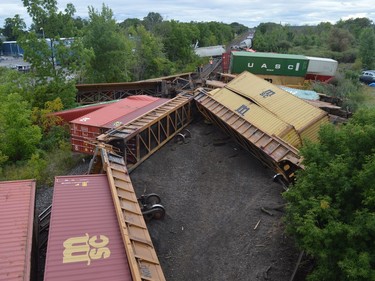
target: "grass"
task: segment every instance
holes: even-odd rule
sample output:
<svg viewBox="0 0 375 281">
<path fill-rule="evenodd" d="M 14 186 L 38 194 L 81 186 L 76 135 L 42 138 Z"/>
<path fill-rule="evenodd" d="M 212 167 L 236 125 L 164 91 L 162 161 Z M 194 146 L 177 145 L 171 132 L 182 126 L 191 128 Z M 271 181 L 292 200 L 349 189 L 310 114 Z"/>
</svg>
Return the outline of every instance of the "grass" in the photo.
<svg viewBox="0 0 375 281">
<path fill-rule="evenodd" d="M 363 88 L 363 92 L 365 99 L 365 100 L 362 105 L 362 106 L 370 108 L 375 108 L 375 87 L 365 86 L 364 84 Z"/>
</svg>

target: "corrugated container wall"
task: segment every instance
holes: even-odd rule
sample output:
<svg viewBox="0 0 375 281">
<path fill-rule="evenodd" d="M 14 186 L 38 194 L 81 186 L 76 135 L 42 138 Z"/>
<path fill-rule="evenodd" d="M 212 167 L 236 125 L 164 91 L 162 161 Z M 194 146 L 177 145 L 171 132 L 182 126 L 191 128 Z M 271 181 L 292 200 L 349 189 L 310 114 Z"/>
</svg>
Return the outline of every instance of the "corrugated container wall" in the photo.
<svg viewBox="0 0 375 281">
<path fill-rule="evenodd" d="M 257 104 L 270 112 L 280 119 L 287 123 L 292 125 L 303 139 L 305 138 L 314 140 L 317 139 L 319 128 L 318 124 L 328 123 L 329 121 L 328 113 L 314 106 L 268 82 L 248 72 L 244 72 L 226 85 L 225 87 L 235 92 Z"/>
<path fill-rule="evenodd" d="M 161 105 L 168 101 L 168 99 L 159 98 L 148 96 L 141 95 L 137 96 L 131 96 L 112 104 L 71 121 L 70 124 L 71 142 L 73 151 L 91 154 L 93 153 L 95 147 L 90 142 L 96 139 L 97 136 L 104 133 L 108 130 L 127 123 L 135 119 Z"/>
<path fill-rule="evenodd" d="M 53 115 L 61 118 L 63 121 L 68 122 L 83 116 L 97 110 L 110 105 L 115 102 L 117 102 L 120 100 L 113 100 L 115 101 L 106 102 L 90 105 L 83 106 L 75 108 L 52 113 L 51 115 Z"/>
<path fill-rule="evenodd" d="M 132 280 L 125 249 L 119 227 L 107 178 L 103 173 L 99 175 L 65 176 L 55 178 L 49 234 L 47 250 L 44 281 L 75 281 L 94 280 L 117 281 L 121 280 L 128 281 Z"/>
<path fill-rule="evenodd" d="M 287 85 L 295 87 L 301 86 L 302 87 L 304 83 L 305 79 L 305 77 L 288 76 L 276 75 L 263 75 L 257 74 L 257 76 L 265 80 L 270 83 L 277 85 L 283 85 L 287 86 Z"/>
<path fill-rule="evenodd" d="M 34 233 L 35 193 L 36 189 L 34 180 L 21 180 L 19 181 L 10 181 L 0 182 L 0 273 L 0 280 L 14 281 L 17 280 L 22 281 L 35 280 L 37 269 L 33 266 L 36 259 L 33 255 L 36 237 Z"/>
<path fill-rule="evenodd" d="M 334 77 L 336 73 L 338 65 L 338 62 L 335 60 L 327 58 L 313 57 L 306 57 L 309 59 L 309 63 L 306 76 L 306 79 L 324 81 L 322 82 L 328 81 Z"/>
<path fill-rule="evenodd" d="M 304 77 L 306 74 L 309 60 L 306 57 L 298 55 L 281 54 L 254 52 L 231 52 L 231 73 L 238 74 L 244 71 L 248 71 L 254 74 L 271 75 L 294 76 L 300 77 Z"/>
<path fill-rule="evenodd" d="M 297 148 L 302 145 L 301 140 L 297 132 L 292 126 L 281 120 L 271 113 L 263 108 L 239 95 L 225 88 L 217 89 L 210 92 L 209 93 L 210 96 L 217 101 L 243 117 L 246 120 L 258 128 L 270 135 L 270 136 L 275 135 L 291 145 Z"/>
</svg>

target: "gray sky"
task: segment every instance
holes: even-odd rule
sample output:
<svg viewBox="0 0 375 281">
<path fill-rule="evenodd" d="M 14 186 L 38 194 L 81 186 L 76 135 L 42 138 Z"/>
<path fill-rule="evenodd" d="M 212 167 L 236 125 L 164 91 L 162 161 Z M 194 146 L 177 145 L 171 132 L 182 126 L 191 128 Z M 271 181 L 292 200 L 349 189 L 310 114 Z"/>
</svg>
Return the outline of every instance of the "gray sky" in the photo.
<svg viewBox="0 0 375 281">
<path fill-rule="evenodd" d="M 131 0 L 112 0 L 107 2 L 96 0 L 58 0 L 58 7 L 62 10 L 65 8 L 67 3 L 72 3 L 75 7 L 77 11 L 75 15 L 86 19 L 88 15 L 88 6 L 92 6 L 100 12 L 103 2 L 113 11 L 115 19 L 120 22 L 128 18 L 137 18 L 142 19 L 150 12 L 155 12 L 160 13 L 165 20 L 169 20 L 173 19 L 182 22 L 187 22 L 194 21 L 199 22 L 214 21 L 226 23 L 238 22 L 252 28 L 262 22 L 270 22 L 294 25 L 315 25 L 321 22 L 328 22 L 335 23 L 341 19 L 345 20 L 351 18 L 366 17 L 375 22 L 375 5 L 367 0 L 337 1 L 327 0 L 303 1 L 285 0 L 277 1 L 257 0 L 253 1 L 243 0 L 230 1 L 226 0 L 193 0 L 189 1 L 185 0 Z M 17 14 L 22 16 L 29 28 L 31 21 L 22 3 L 22 0 L 1 0 L 0 5 L 0 27 L 3 27 L 5 18 L 10 18 Z"/>
</svg>

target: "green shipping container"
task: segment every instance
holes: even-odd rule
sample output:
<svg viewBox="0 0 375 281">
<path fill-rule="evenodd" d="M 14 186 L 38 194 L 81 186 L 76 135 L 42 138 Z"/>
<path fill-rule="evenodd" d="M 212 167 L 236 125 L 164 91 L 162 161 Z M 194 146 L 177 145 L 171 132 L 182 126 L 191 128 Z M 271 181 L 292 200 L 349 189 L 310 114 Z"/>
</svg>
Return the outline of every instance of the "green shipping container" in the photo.
<svg viewBox="0 0 375 281">
<path fill-rule="evenodd" d="M 256 53 L 248 52 L 243 52 L 240 51 L 236 52 L 231 52 L 231 63 L 230 65 L 231 73 L 235 74 L 239 74 L 245 71 L 260 75 L 274 75 L 291 76 L 302 77 L 306 75 L 308 65 L 309 61 L 307 57 L 299 55 L 268 53 L 254 52 Z"/>
</svg>

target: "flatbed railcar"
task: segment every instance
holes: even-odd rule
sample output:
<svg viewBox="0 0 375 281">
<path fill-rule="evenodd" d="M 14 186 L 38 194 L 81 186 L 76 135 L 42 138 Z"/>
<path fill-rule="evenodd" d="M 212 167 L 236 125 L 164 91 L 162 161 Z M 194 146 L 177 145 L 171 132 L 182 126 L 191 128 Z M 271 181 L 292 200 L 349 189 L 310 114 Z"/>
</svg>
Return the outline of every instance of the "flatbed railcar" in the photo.
<svg viewBox="0 0 375 281">
<path fill-rule="evenodd" d="M 70 280 L 68 281 L 99 280 L 118 281 L 165 280 L 140 210 L 129 178 L 125 167 L 120 171 L 116 163 L 110 165 L 114 170 L 106 174 L 63 176 L 56 177 L 55 181 L 46 258 L 44 280 L 49 281 Z M 137 220 L 133 220 L 125 227 L 124 222 L 134 217 L 125 217 L 120 208 L 124 202 L 120 203 L 119 198 L 127 198 L 132 201 L 127 202 L 126 206 L 131 208 L 132 213 L 137 214 Z M 143 231 L 133 232 L 132 230 L 135 226 Z M 127 182 L 121 182 L 121 177 L 126 177 Z M 124 194 L 133 194 L 131 198 Z"/>
</svg>

